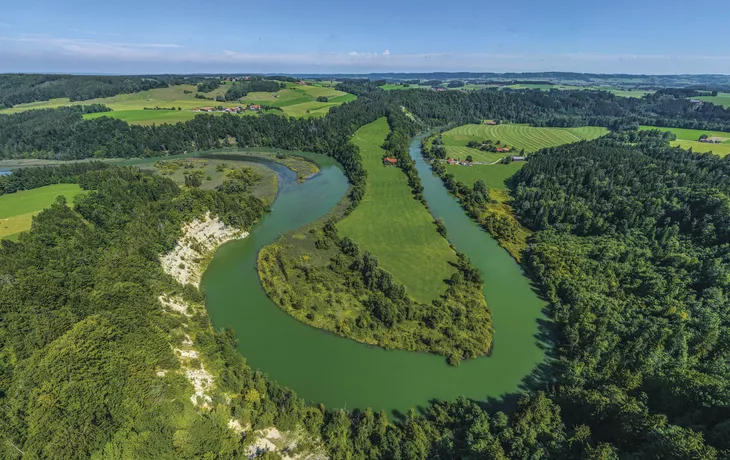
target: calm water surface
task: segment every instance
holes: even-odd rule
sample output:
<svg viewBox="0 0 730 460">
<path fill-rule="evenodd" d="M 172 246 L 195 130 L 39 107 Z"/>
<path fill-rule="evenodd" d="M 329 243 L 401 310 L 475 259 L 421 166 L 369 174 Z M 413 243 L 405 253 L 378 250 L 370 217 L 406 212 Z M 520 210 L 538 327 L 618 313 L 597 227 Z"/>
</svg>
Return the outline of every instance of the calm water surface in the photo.
<svg viewBox="0 0 730 460">
<path fill-rule="evenodd" d="M 390 351 L 361 344 L 300 323 L 280 310 L 266 295 L 259 283 L 255 264 L 258 251 L 281 235 L 311 222 L 326 214 L 347 191 L 348 184 L 342 172 L 329 160 L 317 177 L 298 185 L 294 174 L 275 166 L 280 176 L 280 192 L 271 212 L 264 217 L 247 238 L 226 244 L 217 252 L 203 278 L 207 309 L 215 328 L 233 326 L 239 341 L 239 349 L 249 365 L 266 373 L 271 378 L 295 391 L 310 403 L 324 403 L 327 407 L 366 408 L 405 412 L 411 407 L 424 406 L 432 399 L 453 399 L 461 395 L 479 400 L 515 392 L 523 380 L 545 358 L 536 338 L 543 303 L 533 291 L 520 266 L 492 238 L 469 219 L 420 156 L 420 135 L 411 143 L 411 151 L 424 187 L 424 195 L 434 216 L 444 220 L 451 241 L 480 269 L 485 281 L 484 295 L 493 313 L 495 333 L 493 356 L 462 362 L 459 367 L 448 366 L 443 357 L 403 351 Z"/>
</svg>

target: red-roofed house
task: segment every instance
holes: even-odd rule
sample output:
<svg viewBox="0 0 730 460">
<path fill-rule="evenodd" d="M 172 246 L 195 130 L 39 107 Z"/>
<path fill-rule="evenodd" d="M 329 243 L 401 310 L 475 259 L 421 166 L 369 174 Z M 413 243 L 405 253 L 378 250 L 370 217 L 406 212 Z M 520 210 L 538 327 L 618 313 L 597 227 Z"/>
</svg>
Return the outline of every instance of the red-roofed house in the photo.
<svg viewBox="0 0 730 460">
<path fill-rule="evenodd" d="M 384 164 L 387 165 L 396 165 L 397 163 L 397 159 L 392 157 L 384 157 L 383 160 Z"/>
</svg>

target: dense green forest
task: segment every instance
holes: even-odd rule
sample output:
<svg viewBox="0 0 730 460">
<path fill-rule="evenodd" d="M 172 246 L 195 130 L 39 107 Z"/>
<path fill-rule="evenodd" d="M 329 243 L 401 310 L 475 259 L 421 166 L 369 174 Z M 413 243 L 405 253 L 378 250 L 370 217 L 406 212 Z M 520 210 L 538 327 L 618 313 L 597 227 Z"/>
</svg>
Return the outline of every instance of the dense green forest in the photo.
<svg viewBox="0 0 730 460">
<path fill-rule="evenodd" d="M 245 96 L 250 92 L 275 92 L 287 87 L 284 83 L 280 83 L 276 81 L 266 80 L 255 77 L 249 80 L 245 80 L 234 83 L 225 93 L 225 99 L 228 101 L 235 101 Z"/>
<path fill-rule="evenodd" d="M 435 402 L 396 421 L 368 410 L 349 412 L 305 405 L 300 398 L 246 366 L 231 331 L 213 331 L 202 307 L 187 324 L 189 333 L 202 350 L 201 362 L 214 373 L 221 393 L 210 410 L 198 410 L 184 396 L 188 383 L 173 371 L 160 379 L 156 370 L 179 367 L 170 346 L 184 341 L 182 319 L 162 312 L 157 297 L 170 292 L 198 305 L 203 301 L 199 290 L 178 286 L 161 269 L 158 256 L 175 245 L 182 223 L 209 210 L 236 228 L 249 228 L 264 211 L 262 203 L 246 194 L 246 185 L 213 191 L 181 190 L 170 180 L 131 168 L 44 171 L 8 184 L 15 190 L 51 181 L 76 181 L 88 192 L 72 207 L 61 200 L 39 215 L 17 243 L 2 241 L 0 255 L 0 452 L 8 458 L 244 458 L 248 438 L 226 428 L 232 415 L 258 428 L 274 425 L 285 430 L 303 430 L 335 459 L 569 458 L 574 459 L 709 459 L 730 457 L 730 161 L 669 147 L 664 135 L 622 131 L 639 123 L 730 130 L 730 111 L 711 104 L 694 105 L 671 94 L 624 100 L 602 92 L 479 91 L 475 92 L 383 91 L 372 85 L 352 81 L 341 86 L 360 97 L 317 120 L 297 120 L 276 116 L 201 116 L 184 124 L 142 128 L 106 118 L 85 121 L 78 110 L 43 110 L 0 116 L 2 157 L 80 158 L 173 153 L 228 145 L 232 137 L 240 146 L 266 146 L 328 153 L 340 162 L 352 184 L 353 207 L 361 197 L 366 177 L 356 148 L 348 140 L 358 127 L 387 115 L 393 134 L 386 142 L 408 175 L 402 151 L 416 127 L 401 107 L 428 126 L 493 118 L 551 126 L 603 125 L 618 131 L 606 137 L 536 152 L 513 179 L 514 208 L 520 223 L 532 230 L 522 263 L 549 303 L 544 333 L 551 344 L 550 359 L 527 378 L 514 406 L 463 400 Z M 362 270 L 360 281 L 366 284 L 378 270 Z M 388 307 L 371 311 L 388 322 Z M 331 247 L 349 246 L 331 237 Z"/>
<path fill-rule="evenodd" d="M 60 98 L 69 98 L 72 102 L 112 96 L 125 93 L 132 93 L 167 86 L 166 82 L 160 79 L 154 78 L 123 76 L 82 76 L 27 74 L 0 74 L 0 108 L 12 107 L 17 104 Z"/>
</svg>

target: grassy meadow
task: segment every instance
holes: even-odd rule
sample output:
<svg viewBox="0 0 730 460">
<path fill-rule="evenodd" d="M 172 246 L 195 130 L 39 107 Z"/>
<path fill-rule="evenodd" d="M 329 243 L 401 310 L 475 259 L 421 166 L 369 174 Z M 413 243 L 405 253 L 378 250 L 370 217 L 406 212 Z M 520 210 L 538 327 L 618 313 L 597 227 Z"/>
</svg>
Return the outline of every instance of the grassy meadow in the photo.
<svg viewBox="0 0 730 460">
<path fill-rule="evenodd" d="M 730 93 L 724 92 L 719 92 L 717 96 L 708 96 L 694 97 L 690 99 L 697 99 L 715 104 L 720 105 L 726 108 L 730 108 Z"/>
<path fill-rule="evenodd" d="M 381 267 L 390 272 L 394 278 L 404 284 L 410 296 L 417 301 L 427 303 L 436 298 L 446 289 L 443 280 L 449 278 L 455 270 L 448 263 L 456 260 L 455 254 L 447 242 L 437 231 L 431 215 L 422 204 L 414 199 L 405 175 L 399 168 L 383 165 L 382 160 L 384 152 L 381 147 L 389 131 L 386 119 L 382 118 L 359 129 L 354 135 L 353 143 L 359 147 L 368 176 L 365 195 L 362 201 L 350 215 L 338 223 L 338 229 L 342 237 L 348 236 L 355 240 L 363 250 L 369 251 L 378 257 Z"/>
<path fill-rule="evenodd" d="M 249 105 L 255 104 L 279 107 L 283 111 L 271 110 L 270 113 L 283 114 L 294 117 L 313 117 L 324 116 L 331 107 L 354 100 L 356 96 L 325 86 L 311 86 L 287 84 L 287 88 L 273 93 L 261 92 L 252 92 L 237 101 L 220 102 L 213 100 L 195 99 L 196 85 L 178 85 L 165 88 L 160 88 L 129 94 L 122 94 L 111 97 L 72 102 L 67 98 L 21 104 L 8 109 L 0 110 L 0 114 L 10 114 L 32 109 L 53 108 L 72 105 L 81 105 L 97 103 L 107 105 L 113 112 L 85 114 L 83 118 L 90 119 L 106 116 L 123 120 L 131 124 L 146 125 L 183 122 L 192 119 L 201 113 L 192 110 L 204 106 L 234 107 L 243 104 Z M 225 93 L 229 85 L 222 85 L 216 90 L 203 94 L 207 97 L 214 98 Z M 175 108 L 175 110 L 143 110 L 147 107 Z M 329 98 L 327 102 L 315 101 L 320 95 Z M 254 115 L 258 112 L 246 111 L 242 115 Z"/>
<path fill-rule="evenodd" d="M 477 165 L 468 167 L 452 165 L 446 165 L 447 172 L 454 175 L 455 179 L 471 187 L 477 180 L 481 179 L 489 189 L 494 189 L 507 190 L 506 181 L 524 166 L 525 162 L 514 162 L 509 164 L 481 165 Z"/>
<path fill-rule="evenodd" d="M 82 192 L 81 188 L 76 184 L 56 184 L 0 196 L 0 238 L 16 239 L 18 234 L 30 228 L 34 216 L 52 204 L 59 195 L 65 196 L 70 205 L 75 196 Z"/>
<path fill-rule="evenodd" d="M 693 152 L 702 153 L 711 152 L 719 156 L 723 156 L 730 155 L 730 132 L 725 132 L 678 128 L 641 126 L 639 130 L 644 130 L 657 129 L 674 133 L 677 137 L 677 140 L 671 142 L 671 145 L 680 147 L 684 149 L 692 149 Z M 722 141 L 716 145 L 697 141 L 702 134 L 706 134 L 709 137 Z"/>
<path fill-rule="evenodd" d="M 500 141 L 500 146 L 504 147 L 505 144 L 511 148 L 511 154 L 519 154 L 522 149 L 527 153 L 534 152 L 547 147 L 551 147 L 586 140 L 594 139 L 608 133 L 607 129 L 600 127 L 560 128 L 533 127 L 526 125 L 509 124 L 493 125 L 485 125 L 470 124 L 458 127 L 443 133 L 442 137 L 444 146 L 449 156 L 456 159 L 464 159 L 470 154 L 475 161 L 489 163 L 496 161 L 504 157 L 506 153 L 499 153 L 485 152 L 465 146 L 470 141 L 476 141 L 480 142 L 485 140 Z"/>
</svg>

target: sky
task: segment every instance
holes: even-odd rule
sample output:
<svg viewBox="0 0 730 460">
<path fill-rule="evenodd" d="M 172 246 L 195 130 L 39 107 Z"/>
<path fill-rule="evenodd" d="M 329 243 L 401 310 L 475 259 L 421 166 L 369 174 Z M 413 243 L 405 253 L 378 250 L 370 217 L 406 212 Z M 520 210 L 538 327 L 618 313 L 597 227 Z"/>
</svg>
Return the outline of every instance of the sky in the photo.
<svg viewBox="0 0 730 460">
<path fill-rule="evenodd" d="M 351 73 L 452 71 L 497 72 L 567 71 L 574 72 L 659 74 L 712 73 L 730 74 L 730 33 L 725 26 L 728 0 L 522 0 L 518 1 L 468 0 L 447 1 L 353 0 L 269 0 L 249 1 L 187 0 L 61 1 L 7 0 L 0 9 L 0 72 L 53 72 L 109 74 L 196 73 Z"/>
</svg>

